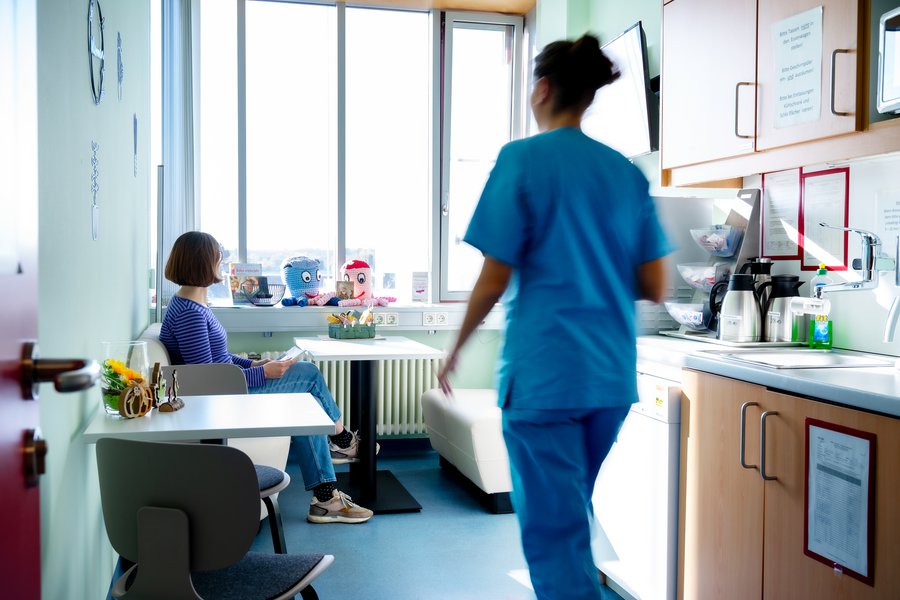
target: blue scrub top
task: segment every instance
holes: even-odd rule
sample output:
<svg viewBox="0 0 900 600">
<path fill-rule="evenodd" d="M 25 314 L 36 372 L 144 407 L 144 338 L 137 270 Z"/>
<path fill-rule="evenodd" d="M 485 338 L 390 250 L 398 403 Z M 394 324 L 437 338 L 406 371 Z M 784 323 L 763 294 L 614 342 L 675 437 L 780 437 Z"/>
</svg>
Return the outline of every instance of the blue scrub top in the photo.
<svg viewBox="0 0 900 600">
<path fill-rule="evenodd" d="M 498 394 L 501 406 L 532 409 L 584 408 L 622 406 L 637 402 L 636 378 L 635 301 L 639 299 L 637 274 L 638 266 L 666 255 L 672 250 L 660 226 L 644 175 L 622 155 L 570 126 L 506 144 L 501 150 L 463 239 L 490 258 L 514 267 L 513 277 L 502 299 L 507 317 L 506 337 L 499 364 Z"/>
</svg>

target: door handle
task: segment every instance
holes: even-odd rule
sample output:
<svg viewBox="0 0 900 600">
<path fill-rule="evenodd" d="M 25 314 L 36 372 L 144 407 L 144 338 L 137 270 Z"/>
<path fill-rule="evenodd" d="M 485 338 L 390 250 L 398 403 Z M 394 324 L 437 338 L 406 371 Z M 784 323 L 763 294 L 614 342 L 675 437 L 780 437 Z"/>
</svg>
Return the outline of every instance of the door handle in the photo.
<svg viewBox="0 0 900 600">
<path fill-rule="evenodd" d="M 748 469 L 755 469 L 757 465 L 747 465 L 744 458 L 745 454 L 745 435 L 746 413 L 747 408 L 751 406 L 758 406 L 758 403 L 754 402 L 744 402 L 741 407 L 740 434 L 740 463 L 743 468 Z"/>
<path fill-rule="evenodd" d="M 768 476 L 765 471 L 766 451 L 766 447 L 765 443 L 766 439 L 766 420 L 769 416 L 778 415 L 778 411 L 764 411 L 760 418 L 760 474 L 763 480 L 776 480 L 777 476 Z"/>
<path fill-rule="evenodd" d="M 832 114 L 836 116 L 850 116 L 854 113 L 836 111 L 835 106 L 835 93 L 836 87 L 835 83 L 836 67 L 836 58 L 838 53 L 851 53 L 852 49 L 839 49 L 841 48 L 833 50 L 831 57 L 831 75 L 830 98 L 830 109 Z"/>
<path fill-rule="evenodd" d="M 753 86 L 753 82 L 738 82 L 735 87 L 735 98 L 734 121 L 734 133 L 736 137 L 744 139 L 752 139 L 754 135 L 744 135 L 739 133 L 739 126 L 738 122 L 739 118 L 739 91 L 742 86 Z"/>
<path fill-rule="evenodd" d="M 22 449 L 23 451 L 23 468 L 26 487 L 36 487 L 39 483 L 39 477 L 45 473 L 45 458 L 48 450 L 47 443 L 42 437 L 39 429 L 29 429 L 25 431 Z"/>
<path fill-rule="evenodd" d="M 83 390 L 92 387 L 100 375 L 100 366 L 96 361 L 89 359 L 39 359 L 39 351 L 36 342 L 24 342 L 22 349 L 22 355 L 20 363 L 20 383 L 23 400 L 34 400 L 38 398 L 38 387 L 40 383 L 52 381 L 56 390 L 63 393 Z"/>
</svg>

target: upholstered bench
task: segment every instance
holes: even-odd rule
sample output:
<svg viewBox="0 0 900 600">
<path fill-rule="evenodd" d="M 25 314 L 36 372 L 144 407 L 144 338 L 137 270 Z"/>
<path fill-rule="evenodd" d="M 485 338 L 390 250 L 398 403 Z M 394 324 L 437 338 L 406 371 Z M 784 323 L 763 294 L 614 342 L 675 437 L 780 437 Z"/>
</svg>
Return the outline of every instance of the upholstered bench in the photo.
<svg viewBox="0 0 900 600">
<path fill-rule="evenodd" d="M 511 482 L 508 456 L 501 430 L 501 411 L 497 404 L 497 394 L 495 390 L 485 389 L 454 389 L 454 398 L 448 399 L 440 389 L 431 389 L 424 393 L 421 400 L 425 424 L 432 446 L 440 456 L 441 466 L 460 475 L 475 488 L 482 501 L 493 513 L 508 513 L 513 511 L 510 500 Z"/>
</svg>

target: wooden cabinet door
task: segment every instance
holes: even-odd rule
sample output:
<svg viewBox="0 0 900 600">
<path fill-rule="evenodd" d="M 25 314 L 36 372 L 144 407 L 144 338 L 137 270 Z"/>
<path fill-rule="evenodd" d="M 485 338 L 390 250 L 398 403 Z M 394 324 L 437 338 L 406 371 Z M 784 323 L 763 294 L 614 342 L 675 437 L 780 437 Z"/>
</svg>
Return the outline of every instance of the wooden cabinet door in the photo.
<svg viewBox="0 0 900 600">
<path fill-rule="evenodd" d="M 766 407 L 779 413 L 767 420 L 767 473 L 778 478 L 765 484 L 764 598 L 783 598 L 821 600 L 852 598 L 856 600 L 900 598 L 900 512 L 897 508 L 897 499 L 900 494 L 900 420 L 842 407 L 835 406 L 769 391 L 766 395 Z M 805 417 L 810 417 L 875 434 L 875 489 L 870 493 L 875 493 L 874 588 L 848 576 L 836 574 L 832 568 L 804 554 L 805 458 L 806 448 Z"/>
<path fill-rule="evenodd" d="M 860 52 L 859 40 L 864 38 L 859 29 L 865 20 L 860 17 L 865 3 L 858 0 L 759 0 L 757 90 L 758 119 L 756 149 L 763 150 L 862 130 L 864 108 L 861 79 L 864 52 Z M 780 101 L 777 97 L 786 89 L 778 85 L 778 78 L 806 70 L 804 65 L 783 74 L 775 71 L 792 61 L 778 59 L 773 30 L 779 30 L 784 20 L 821 6 L 821 54 L 818 58 L 821 74 L 818 86 L 819 109 L 818 118 L 798 124 L 777 126 L 777 113 L 802 108 L 802 103 L 786 109 L 783 103 L 802 102 L 810 96 L 800 96 Z"/>
<path fill-rule="evenodd" d="M 756 52 L 756 0 L 679 0 L 663 6 L 663 21 L 661 95 L 661 167 L 665 169 L 751 153 L 754 149 Z"/>
<path fill-rule="evenodd" d="M 762 589 L 763 484 L 757 469 L 744 469 L 740 463 L 741 405 L 746 402 L 757 402 L 747 410 L 745 460 L 749 464 L 758 465 L 758 437 L 759 417 L 765 388 L 731 379 L 685 370 L 682 403 L 680 470 L 678 597 L 691 600 L 760 600 Z"/>
</svg>

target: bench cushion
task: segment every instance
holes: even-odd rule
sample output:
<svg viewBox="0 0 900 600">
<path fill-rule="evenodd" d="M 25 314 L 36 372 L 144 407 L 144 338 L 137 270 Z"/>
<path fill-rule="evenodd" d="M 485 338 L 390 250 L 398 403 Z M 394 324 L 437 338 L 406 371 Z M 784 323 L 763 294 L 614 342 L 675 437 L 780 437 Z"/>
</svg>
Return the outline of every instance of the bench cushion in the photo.
<svg viewBox="0 0 900 600">
<path fill-rule="evenodd" d="M 437 452 L 482 490 L 489 494 L 508 492 L 512 489 L 507 452 L 501 429 L 501 410 L 497 405 L 497 391 L 489 389 L 455 389 L 453 399 L 449 399 L 437 388 L 424 393 L 422 398 L 423 416 L 432 445 Z"/>
</svg>

